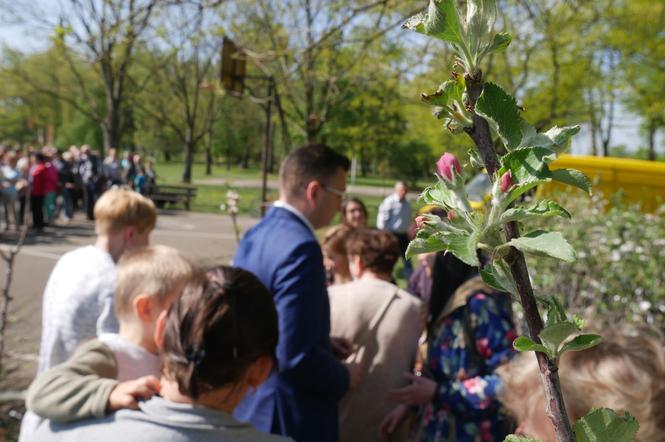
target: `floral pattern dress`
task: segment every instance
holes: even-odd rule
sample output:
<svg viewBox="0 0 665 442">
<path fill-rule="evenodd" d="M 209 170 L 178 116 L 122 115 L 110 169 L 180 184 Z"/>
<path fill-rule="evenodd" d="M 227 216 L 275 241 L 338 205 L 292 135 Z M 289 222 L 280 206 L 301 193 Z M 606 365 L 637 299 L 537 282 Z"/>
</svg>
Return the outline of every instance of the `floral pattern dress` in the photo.
<svg viewBox="0 0 665 442">
<path fill-rule="evenodd" d="M 495 369 L 514 355 L 512 343 L 516 336 L 509 303 L 501 301 L 498 297 L 506 295 L 477 293 L 469 297 L 466 307 L 458 308 L 439 321 L 436 334 L 428 349 L 427 367 L 437 384 L 437 391 L 433 402 L 425 406 L 419 438 L 424 441 L 453 442 L 486 442 L 503 441 L 507 431 L 496 395 L 501 386 L 501 381 L 494 373 Z M 464 324 L 466 314 L 472 328 L 478 357 L 471 354 L 466 347 Z"/>
</svg>

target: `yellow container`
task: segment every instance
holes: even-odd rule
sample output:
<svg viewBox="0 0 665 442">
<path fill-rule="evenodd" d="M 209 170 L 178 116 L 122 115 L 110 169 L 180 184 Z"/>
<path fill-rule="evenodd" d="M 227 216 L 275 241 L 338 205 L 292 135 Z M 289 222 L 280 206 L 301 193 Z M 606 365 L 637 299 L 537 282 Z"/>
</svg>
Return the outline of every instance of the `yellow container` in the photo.
<svg viewBox="0 0 665 442">
<path fill-rule="evenodd" d="M 624 203 L 640 203 L 643 212 L 653 212 L 665 203 L 665 163 L 632 159 L 612 157 L 580 156 L 562 155 L 549 165 L 551 170 L 562 168 L 576 169 L 584 173 L 592 182 L 594 194 L 599 192 L 612 203 L 619 191 Z M 571 191 L 572 187 L 556 182 L 544 184 L 538 191 L 538 195 L 546 195 L 560 191 Z"/>
</svg>

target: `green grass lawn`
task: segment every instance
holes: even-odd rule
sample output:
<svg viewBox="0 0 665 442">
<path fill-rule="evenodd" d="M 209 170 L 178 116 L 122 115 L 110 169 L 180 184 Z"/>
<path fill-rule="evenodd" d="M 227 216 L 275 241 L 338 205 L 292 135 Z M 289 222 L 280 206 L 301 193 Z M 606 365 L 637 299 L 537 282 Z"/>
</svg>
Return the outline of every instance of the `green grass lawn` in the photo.
<svg viewBox="0 0 665 442">
<path fill-rule="evenodd" d="M 225 166 L 213 166 L 211 175 L 205 175 L 205 163 L 193 163 L 192 176 L 193 180 L 197 180 L 209 178 L 222 179 L 262 179 L 262 172 L 258 169 L 244 169 L 237 167 L 233 167 L 227 170 Z M 182 175 L 183 165 L 181 162 L 172 162 L 168 163 L 162 162 L 155 165 L 158 177 L 158 181 L 174 184 L 179 183 Z M 370 176 L 365 177 L 357 176 L 354 184 L 359 185 L 378 187 L 392 187 L 396 179 L 388 177 Z M 423 188 L 432 183 L 425 180 L 420 180 L 417 184 L 419 188 Z M 278 174 L 270 174 L 268 179 L 278 179 Z M 351 184 L 351 176 L 348 184 Z"/>
</svg>

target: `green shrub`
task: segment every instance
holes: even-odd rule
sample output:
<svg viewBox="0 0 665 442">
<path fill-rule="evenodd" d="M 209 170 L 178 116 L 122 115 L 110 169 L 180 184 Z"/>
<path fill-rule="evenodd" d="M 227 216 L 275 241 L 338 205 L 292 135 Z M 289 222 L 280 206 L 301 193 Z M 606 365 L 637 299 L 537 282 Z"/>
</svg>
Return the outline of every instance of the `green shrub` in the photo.
<svg viewBox="0 0 665 442">
<path fill-rule="evenodd" d="M 559 202 L 573 214 L 573 220 L 556 219 L 557 226 L 552 226 L 553 218 L 546 220 L 549 229 L 561 232 L 577 252 L 577 262 L 569 263 L 547 259 L 529 258 L 529 267 L 536 291 L 540 295 L 555 295 L 561 298 L 568 310 L 590 320 L 589 324 L 596 328 L 609 324 L 618 324 L 624 322 L 645 322 L 663 328 L 665 323 L 665 219 L 662 215 L 644 214 L 635 207 L 614 207 L 607 209 L 601 196 L 595 196 L 591 199 L 562 195 Z"/>
</svg>

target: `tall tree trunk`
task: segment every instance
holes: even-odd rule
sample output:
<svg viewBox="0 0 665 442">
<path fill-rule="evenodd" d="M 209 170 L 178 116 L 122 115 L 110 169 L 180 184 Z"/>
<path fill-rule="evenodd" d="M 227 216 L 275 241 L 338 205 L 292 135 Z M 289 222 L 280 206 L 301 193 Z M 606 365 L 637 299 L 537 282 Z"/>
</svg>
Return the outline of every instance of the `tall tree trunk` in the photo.
<svg viewBox="0 0 665 442">
<path fill-rule="evenodd" d="M 212 171 L 212 151 L 211 153 L 212 145 L 212 127 L 210 127 L 207 134 L 206 141 L 206 147 L 205 152 L 206 156 L 205 175 L 211 175 Z"/>
<path fill-rule="evenodd" d="M 313 25 L 314 19 L 310 0 L 306 0 L 307 41 L 307 48 L 305 51 L 304 75 L 305 99 L 305 120 L 307 140 L 308 144 L 316 143 L 316 138 L 318 118 L 315 111 L 315 80 L 314 75 L 315 63 L 313 51 L 314 42 L 313 31 Z"/>
<path fill-rule="evenodd" d="M 280 121 L 280 127 L 283 147 L 284 157 L 290 152 L 291 148 L 291 143 L 286 116 L 285 112 L 282 106 L 280 95 L 278 91 L 277 86 L 275 84 L 274 93 L 275 105 L 278 112 L 279 117 Z"/>
<path fill-rule="evenodd" d="M 648 128 L 648 160 L 655 161 L 655 138 L 656 130 L 657 126 L 655 118 L 650 118 Z"/>
<path fill-rule="evenodd" d="M 250 155 L 250 151 L 249 147 L 245 147 L 243 155 L 242 159 L 241 166 L 243 169 L 248 169 L 249 167 Z"/>
<path fill-rule="evenodd" d="M 185 141 L 184 150 L 185 150 L 184 167 L 181 181 L 184 183 L 191 183 L 192 173 L 193 157 L 195 146 L 195 144 L 191 137 L 191 133 L 188 133 Z"/>
<path fill-rule="evenodd" d="M 598 127 L 597 114 L 596 112 L 592 87 L 589 87 L 587 94 L 587 98 L 588 108 L 590 123 L 590 136 L 592 153 L 593 157 L 598 155 L 598 150 L 597 139 Z"/>
</svg>

